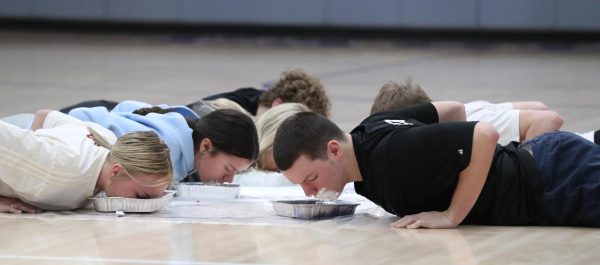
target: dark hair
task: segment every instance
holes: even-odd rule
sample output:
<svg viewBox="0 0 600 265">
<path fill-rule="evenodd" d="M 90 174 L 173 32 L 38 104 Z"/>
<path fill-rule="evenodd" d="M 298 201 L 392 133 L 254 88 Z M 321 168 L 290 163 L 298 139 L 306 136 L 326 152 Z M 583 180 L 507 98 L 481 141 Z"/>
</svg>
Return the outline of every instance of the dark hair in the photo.
<svg viewBox="0 0 600 265">
<path fill-rule="evenodd" d="M 150 113 L 154 113 L 163 114 L 171 112 L 174 112 L 174 110 L 170 109 L 166 109 L 156 106 L 152 106 L 154 107 L 141 108 L 134 111 L 131 113 L 144 116 Z"/>
<path fill-rule="evenodd" d="M 194 145 L 194 153 L 198 152 L 200 142 L 207 137 L 212 143 L 216 151 L 221 151 L 228 154 L 254 161 L 257 158 L 259 149 L 257 132 L 253 121 L 246 115 L 238 111 L 227 109 L 219 109 L 199 119 L 194 122 L 188 121 L 188 125 L 194 130 L 192 134 Z"/>
<path fill-rule="evenodd" d="M 300 155 L 306 155 L 310 160 L 319 159 L 323 159 L 327 158 L 326 149 L 327 142 L 331 140 L 344 140 L 344 133 L 338 126 L 322 115 L 310 112 L 300 112 L 288 118 L 280 125 L 275 136 L 273 147 L 273 153 L 275 162 L 280 170 L 285 170 L 289 169 Z"/>
</svg>

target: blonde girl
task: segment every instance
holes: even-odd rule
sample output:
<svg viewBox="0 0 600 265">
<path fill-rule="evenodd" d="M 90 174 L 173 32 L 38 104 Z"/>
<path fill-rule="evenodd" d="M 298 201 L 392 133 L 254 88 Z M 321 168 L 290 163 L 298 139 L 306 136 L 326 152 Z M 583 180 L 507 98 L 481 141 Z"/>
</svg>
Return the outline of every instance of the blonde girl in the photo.
<svg viewBox="0 0 600 265">
<path fill-rule="evenodd" d="M 278 128 L 285 119 L 299 112 L 306 112 L 310 111 L 309 108 L 302 104 L 298 103 L 282 103 L 268 110 L 256 120 L 256 124 L 259 140 L 259 152 L 257 164 L 257 167 L 262 170 L 273 171 L 278 171 L 277 167 L 273 159 L 273 142 Z"/>
<path fill-rule="evenodd" d="M 82 121 L 56 111 L 42 110 L 37 112 L 31 130 L 25 129 L 0 121 L 0 212 L 10 212 L 14 213 L 29 212 L 34 213 L 43 210 L 72 210 L 85 206 L 88 197 L 102 191 L 106 192 L 108 196 L 117 196 L 135 198 L 151 198 L 160 196 L 172 181 L 172 167 L 167 146 L 162 142 L 154 132 L 134 132 L 123 135 L 117 139 L 112 132 L 96 124 Z"/>
</svg>

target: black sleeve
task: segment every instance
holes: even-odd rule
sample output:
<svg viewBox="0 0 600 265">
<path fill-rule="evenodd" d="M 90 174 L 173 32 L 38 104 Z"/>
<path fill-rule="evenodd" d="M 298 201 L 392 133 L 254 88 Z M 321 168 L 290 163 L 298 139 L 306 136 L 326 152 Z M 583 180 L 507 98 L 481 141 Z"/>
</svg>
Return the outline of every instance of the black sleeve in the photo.
<svg viewBox="0 0 600 265">
<path fill-rule="evenodd" d="M 417 104 L 391 111 L 380 112 L 373 114 L 366 120 L 373 119 L 379 120 L 384 119 L 411 118 L 425 124 L 429 124 L 438 123 L 439 119 L 437 110 L 432 103 L 424 103 L 422 104 Z"/>
<path fill-rule="evenodd" d="M 449 205 L 458 181 L 458 174 L 468 166 L 471 156 L 474 127 L 477 122 L 448 122 L 413 128 L 399 132 L 393 135 L 387 145 L 387 154 L 381 157 L 388 157 L 387 162 L 388 169 L 396 174 L 389 174 L 382 187 L 388 204 L 397 215 L 413 214 L 426 211 L 445 211 Z"/>
<path fill-rule="evenodd" d="M 118 103 L 118 102 L 106 100 L 88 100 L 90 101 L 85 101 L 69 106 L 63 108 L 59 110 L 61 112 L 67 114 L 73 109 L 83 107 L 88 107 L 88 108 L 101 106 L 106 107 L 109 111 L 113 109 Z"/>
<path fill-rule="evenodd" d="M 221 98 L 225 98 L 231 100 L 235 102 L 241 106 L 246 110 L 253 115 L 257 115 L 256 114 L 258 108 L 258 104 L 260 97 L 264 92 L 263 90 L 259 90 L 251 87 L 245 88 L 240 88 L 234 91 L 222 93 L 210 96 L 203 98 L 205 100 L 212 100 Z"/>
</svg>

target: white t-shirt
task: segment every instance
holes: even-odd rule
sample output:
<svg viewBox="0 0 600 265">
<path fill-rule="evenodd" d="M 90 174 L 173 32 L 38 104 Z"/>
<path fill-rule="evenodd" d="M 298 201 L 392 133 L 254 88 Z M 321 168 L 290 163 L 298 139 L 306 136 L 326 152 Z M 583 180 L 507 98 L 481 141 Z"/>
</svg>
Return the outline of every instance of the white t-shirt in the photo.
<svg viewBox="0 0 600 265">
<path fill-rule="evenodd" d="M 88 127 L 92 128 L 106 139 L 109 143 L 113 143 L 117 140 L 112 132 L 94 123 L 84 122 L 59 112 L 53 111 L 47 115 L 42 128 L 35 131 L 20 128 L 10 124 L 0 121 L 0 195 L 8 197 L 18 198 L 23 201 L 45 210 L 70 210 L 82 207 L 86 204 L 88 197 L 93 195 L 95 186 L 100 172 L 109 151 L 96 145 L 89 135 Z"/>
<path fill-rule="evenodd" d="M 512 141 L 520 141 L 519 118 L 519 110 L 515 110 L 510 102 L 496 104 L 485 101 L 474 101 L 464 104 L 465 108 L 467 121 L 482 121 L 490 123 L 498 130 L 500 136 L 498 143 L 502 145 L 506 145 Z"/>
</svg>

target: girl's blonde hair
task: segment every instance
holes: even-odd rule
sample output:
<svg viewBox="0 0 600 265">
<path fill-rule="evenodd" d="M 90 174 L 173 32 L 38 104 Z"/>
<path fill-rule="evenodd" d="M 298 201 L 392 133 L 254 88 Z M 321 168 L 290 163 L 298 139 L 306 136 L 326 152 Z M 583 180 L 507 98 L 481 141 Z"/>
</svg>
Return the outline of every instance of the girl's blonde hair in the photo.
<svg viewBox="0 0 600 265">
<path fill-rule="evenodd" d="M 266 159 L 269 152 L 273 147 L 274 138 L 278 128 L 285 119 L 299 112 L 308 112 L 311 110 L 304 105 L 299 103 L 283 103 L 271 108 L 258 118 L 256 125 L 259 141 L 259 153 L 257 163 L 258 169 L 264 169 Z"/>
<path fill-rule="evenodd" d="M 161 141 L 157 134 L 151 131 L 135 132 L 128 133 L 118 138 L 113 146 L 107 141 L 96 131 L 89 127 L 88 128 L 96 143 L 100 146 L 111 150 L 108 157 L 110 162 L 117 163 L 122 165 L 127 176 L 137 182 L 149 187 L 154 187 L 166 184 L 171 184 L 173 180 L 173 171 L 168 146 Z M 138 180 L 134 177 L 139 174 L 146 174 L 156 176 L 156 180 L 151 182 Z"/>
<path fill-rule="evenodd" d="M 253 118 L 252 114 L 251 114 L 241 106 L 237 103 L 231 100 L 224 98 L 217 98 L 219 99 L 210 100 L 206 101 L 209 105 L 216 109 L 230 109 L 238 111 L 246 115 L 251 118 Z"/>
</svg>

